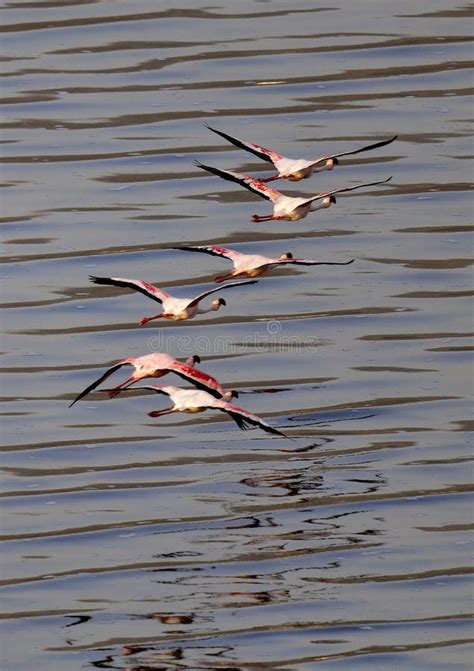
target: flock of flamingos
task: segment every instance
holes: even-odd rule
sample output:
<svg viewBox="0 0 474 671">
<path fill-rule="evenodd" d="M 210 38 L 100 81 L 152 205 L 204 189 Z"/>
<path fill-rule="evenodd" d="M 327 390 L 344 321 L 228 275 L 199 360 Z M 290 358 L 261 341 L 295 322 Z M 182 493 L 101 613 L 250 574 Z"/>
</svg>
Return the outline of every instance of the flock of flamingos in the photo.
<svg viewBox="0 0 474 671">
<path fill-rule="evenodd" d="M 286 434 L 273 427 L 256 415 L 233 404 L 231 400 L 239 395 L 236 391 L 226 391 L 216 379 L 195 367 L 201 360 L 196 354 L 182 363 L 167 353 L 152 353 L 141 356 L 122 359 L 108 369 L 77 396 L 70 407 L 95 389 L 116 371 L 125 366 L 132 366 L 134 370 L 126 380 L 108 392 L 111 399 L 139 380 L 161 377 L 170 372 L 193 384 L 195 388 L 189 389 L 163 385 L 148 385 L 140 387 L 169 397 L 172 404 L 169 408 L 148 412 L 149 417 L 157 417 L 176 412 L 195 413 L 213 409 L 227 413 L 242 430 L 256 425 L 267 432 L 287 438 Z M 386 183 L 391 179 L 335 189 L 306 197 L 288 197 L 266 184 L 271 181 L 282 179 L 297 181 L 308 178 L 314 173 L 333 169 L 339 162 L 340 157 L 354 155 L 385 146 L 393 142 L 398 136 L 350 151 L 320 157 L 316 160 L 294 159 L 285 157 L 267 148 L 239 139 L 207 126 L 212 131 L 238 147 L 272 164 L 277 173 L 266 178 L 255 178 L 242 174 L 223 170 L 196 162 L 199 167 L 224 179 L 235 182 L 273 204 L 273 213 L 265 216 L 253 215 L 252 221 L 257 222 L 277 220 L 296 221 L 306 217 L 309 212 L 327 208 L 336 203 L 336 194 Z M 124 287 L 141 293 L 162 306 L 162 311 L 155 315 L 142 318 L 139 322 L 140 326 L 152 320 L 162 318 L 175 321 L 191 319 L 197 315 L 219 310 L 226 302 L 221 298 L 213 300 L 208 308 L 202 308 L 201 303 L 208 296 L 216 292 L 235 287 L 258 283 L 252 279 L 227 283 L 210 289 L 193 298 L 177 298 L 143 280 L 90 276 L 91 281 L 97 284 Z M 275 258 L 258 255 L 243 254 L 220 246 L 182 246 L 175 249 L 191 252 L 200 252 L 227 259 L 233 263 L 233 270 L 214 278 L 216 284 L 235 277 L 253 278 L 262 275 L 271 269 L 289 264 L 304 265 L 347 265 L 353 262 L 323 262 L 294 257 L 290 252 Z"/>
</svg>

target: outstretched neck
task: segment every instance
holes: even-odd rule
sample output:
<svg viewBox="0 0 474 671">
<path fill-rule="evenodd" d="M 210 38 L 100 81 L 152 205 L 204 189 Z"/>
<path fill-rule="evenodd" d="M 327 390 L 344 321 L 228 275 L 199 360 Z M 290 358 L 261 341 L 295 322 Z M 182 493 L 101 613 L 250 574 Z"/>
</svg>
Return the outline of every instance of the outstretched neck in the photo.
<svg viewBox="0 0 474 671">
<path fill-rule="evenodd" d="M 197 313 L 198 314 L 203 314 L 215 311 L 218 311 L 223 303 L 222 302 L 222 301 L 217 300 L 212 302 L 210 306 L 207 308 L 198 308 Z"/>
<path fill-rule="evenodd" d="M 310 211 L 316 211 L 321 209 L 325 209 L 329 208 L 334 201 L 328 196 L 327 196 L 320 201 L 315 201 L 311 204 Z"/>
</svg>

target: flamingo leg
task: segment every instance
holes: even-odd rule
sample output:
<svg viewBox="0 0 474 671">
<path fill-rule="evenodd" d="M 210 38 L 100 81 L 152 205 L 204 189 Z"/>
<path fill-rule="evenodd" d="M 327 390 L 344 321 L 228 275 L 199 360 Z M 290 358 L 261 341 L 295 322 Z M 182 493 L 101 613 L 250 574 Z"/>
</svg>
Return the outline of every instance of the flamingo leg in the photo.
<svg viewBox="0 0 474 671">
<path fill-rule="evenodd" d="M 232 278 L 235 276 L 232 272 L 222 276 L 217 276 L 214 278 L 214 282 L 219 283 Z"/>
<path fill-rule="evenodd" d="M 157 410 L 148 412 L 147 414 L 151 417 L 157 417 L 169 414 L 170 414 L 176 411 L 172 407 L 161 411 Z"/>
<path fill-rule="evenodd" d="M 274 215 L 268 215 L 262 216 L 256 215 L 252 215 L 251 220 L 254 222 L 258 222 L 269 221 L 275 219 Z"/>
<path fill-rule="evenodd" d="M 165 316 L 165 313 L 159 313 L 159 314 L 149 317 L 142 317 L 138 323 L 141 326 L 152 320 L 160 318 Z"/>
<path fill-rule="evenodd" d="M 114 398 L 119 395 L 122 390 L 128 387 L 133 384 L 136 380 L 135 378 L 131 377 L 129 377 L 129 378 L 119 385 L 113 389 L 108 392 L 110 398 Z"/>
</svg>

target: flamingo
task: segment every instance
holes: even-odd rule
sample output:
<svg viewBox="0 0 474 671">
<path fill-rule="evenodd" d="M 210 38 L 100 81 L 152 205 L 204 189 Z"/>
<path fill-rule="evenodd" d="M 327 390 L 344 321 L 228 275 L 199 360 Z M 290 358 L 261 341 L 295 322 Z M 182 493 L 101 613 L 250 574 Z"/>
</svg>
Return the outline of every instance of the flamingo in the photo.
<svg viewBox="0 0 474 671">
<path fill-rule="evenodd" d="M 235 282 L 205 291 L 193 299 L 187 298 L 175 298 L 166 292 L 145 281 L 132 279 L 120 278 L 113 278 L 90 276 L 90 280 L 94 283 L 99 284 L 126 287 L 141 293 L 155 301 L 163 305 L 163 311 L 151 317 L 142 317 L 138 323 L 141 326 L 152 320 L 159 318 L 163 318 L 175 321 L 180 321 L 193 318 L 197 314 L 202 314 L 218 310 L 222 305 L 225 306 L 226 302 L 222 298 L 212 301 L 211 306 L 206 309 L 199 308 L 199 303 L 207 296 L 217 291 L 238 286 L 258 283 L 254 280 Z"/>
<path fill-rule="evenodd" d="M 121 360 L 105 371 L 102 375 L 79 394 L 69 406 L 70 407 L 96 388 L 112 374 L 124 366 L 130 365 L 134 367 L 132 374 L 122 383 L 108 392 L 110 398 L 114 398 L 124 389 L 138 381 L 150 377 L 161 377 L 169 372 L 173 372 L 182 378 L 191 382 L 198 388 L 204 390 L 217 398 L 230 398 L 229 393 L 225 391 L 215 378 L 195 368 L 195 364 L 200 362 L 200 357 L 195 355 L 187 359 L 185 363 L 180 362 L 168 354 L 164 353 L 152 353 L 143 356 L 126 358 Z"/>
<path fill-rule="evenodd" d="M 244 254 L 219 246 L 212 245 L 208 246 L 175 247 L 172 249 L 194 252 L 202 252 L 214 256 L 224 257 L 232 261 L 234 265 L 233 270 L 225 275 L 215 277 L 214 282 L 220 282 L 238 276 L 254 277 L 262 275 L 271 269 L 281 265 L 293 264 L 300 265 L 348 265 L 354 262 L 354 259 L 346 262 L 320 262 L 302 258 L 294 258 L 291 252 L 283 254 L 279 257 L 275 258 L 259 255 L 252 255 Z"/>
<path fill-rule="evenodd" d="M 335 166 L 339 164 L 338 157 L 353 155 L 368 151 L 385 146 L 393 142 L 398 136 L 396 135 L 387 140 L 364 146 L 355 150 L 324 156 L 314 160 L 296 159 L 290 159 L 262 146 L 239 139 L 205 124 L 208 129 L 224 138 L 234 145 L 249 152 L 266 161 L 272 163 L 277 170 L 277 174 L 267 178 L 260 178 L 260 181 L 267 182 L 282 178 L 291 181 L 297 181 L 308 178 L 314 173 L 321 172 L 325 170 L 332 170 Z M 323 164 L 319 168 L 319 164 Z"/>
<path fill-rule="evenodd" d="M 258 426 L 267 432 L 287 438 L 286 434 L 274 428 L 256 415 L 249 412 L 230 403 L 227 399 L 235 397 L 239 395 L 235 391 L 229 392 L 226 399 L 220 398 L 214 398 L 209 392 L 192 389 L 184 389 L 173 386 L 157 385 L 148 385 L 140 388 L 149 389 L 157 393 L 168 396 L 172 400 L 172 405 L 168 409 L 151 411 L 147 414 L 151 417 L 158 417 L 176 412 L 196 413 L 204 411 L 208 409 L 214 409 L 228 413 L 242 430 L 247 430 L 251 425 Z"/>
<path fill-rule="evenodd" d="M 290 197 L 285 195 L 261 181 L 246 175 L 216 168 L 196 162 L 197 166 L 226 180 L 235 182 L 266 199 L 274 203 L 273 214 L 264 216 L 254 215 L 250 218 L 254 222 L 259 222 L 273 220 L 297 221 L 306 217 L 309 212 L 328 208 L 337 202 L 334 194 L 387 183 L 392 177 L 385 180 L 348 187 L 343 187 L 320 193 L 310 197 Z M 314 206 L 316 200 L 321 200 L 321 204 Z"/>
</svg>

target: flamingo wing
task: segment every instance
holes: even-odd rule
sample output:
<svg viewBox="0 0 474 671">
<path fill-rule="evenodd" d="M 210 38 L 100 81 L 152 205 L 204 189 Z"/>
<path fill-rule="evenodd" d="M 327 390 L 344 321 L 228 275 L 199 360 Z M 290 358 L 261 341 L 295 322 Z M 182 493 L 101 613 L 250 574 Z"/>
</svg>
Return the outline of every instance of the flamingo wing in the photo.
<svg viewBox="0 0 474 671">
<path fill-rule="evenodd" d="M 353 264 L 354 259 L 346 262 L 320 262 L 307 259 L 282 259 L 278 261 L 278 264 L 291 264 L 312 266 L 313 265 L 339 265 L 337 266 Z"/>
<path fill-rule="evenodd" d="M 207 246 L 175 247 L 171 248 L 184 251 L 199 252 L 206 253 L 213 256 L 222 257 L 227 258 L 231 260 L 241 255 L 241 254 L 230 249 L 219 246 L 213 245 Z"/>
<path fill-rule="evenodd" d="M 242 174 L 223 170 L 197 162 L 196 163 L 197 166 L 226 180 L 235 182 L 252 192 L 270 201 L 274 202 L 281 197 L 281 193 L 262 182 L 249 176 Z"/>
<path fill-rule="evenodd" d="M 392 175 L 390 177 L 384 180 L 371 183 L 367 183 L 353 186 L 349 187 L 343 187 L 331 190 L 317 194 L 305 200 L 300 205 L 307 204 L 319 199 L 322 199 L 328 196 L 338 193 L 353 191 L 358 189 L 372 186 L 384 184 L 388 182 L 392 179 Z"/>
<path fill-rule="evenodd" d="M 257 280 L 244 280 L 246 281 L 241 281 L 225 284 L 218 287 L 213 288 L 202 293 L 195 298 L 189 303 L 187 307 L 193 307 L 200 302 L 203 298 L 216 292 L 225 289 L 243 285 L 248 285 L 257 283 Z"/>
<path fill-rule="evenodd" d="M 364 152 L 370 151 L 374 149 L 382 147 L 392 143 L 397 139 L 398 135 L 396 135 L 391 138 L 387 140 L 381 141 L 373 144 L 367 145 L 355 150 L 333 154 L 322 157 L 311 163 L 311 165 L 315 165 L 321 162 L 340 157 L 358 154 Z"/>
<path fill-rule="evenodd" d="M 236 422 L 240 429 L 246 430 L 252 426 L 258 426 L 266 432 L 288 438 L 287 435 L 271 426 L 259 417 L 243 409 L 226 402 L 221 402 L 212 406 L 214 408 L 227 413 Z"/>
<path fill-rule="evenodd" d="M 175 361 L 173 365 L 168 369 L 180 377 L 190 382 L 199 389 L 207 392 L 217 399 L 221 399 L 225 392 L 223 388 L 215 378 L 198 369 L 177 361 Z"/>
<path fill-rule="evenodd" d="M 116 364 L 110 368 L 101 376 L 97 380 L 92 383 L 79 394 L 69 406 L 70 408 L 78 401 L 92 391 L 97 387 L 113 373 L 118 370 L 122 367 L 126 365 L 132 365 L 127 361 L 121 361 Z"/>
<path fill-rule="evenodd" d="M 235 146 L 245 150 L 266 161 L 274 164 L 276 161 L 280 160 L 284 157 L 269 149 L 234 137 L 226 133 L 213 128 L 207 124 L 205 124 L 208 129 L 224 138 Z"/>
<path fill-rule="evenodd" d="M 125 278 L 114 278 L 89 276 L 91 282 L 98 284 L 115 286 L 128 288 L 141 293 L 155 301 L 161 304 L 163 300 L 170 297 L 168 293 L 145 281 Z"/>
</svg>

